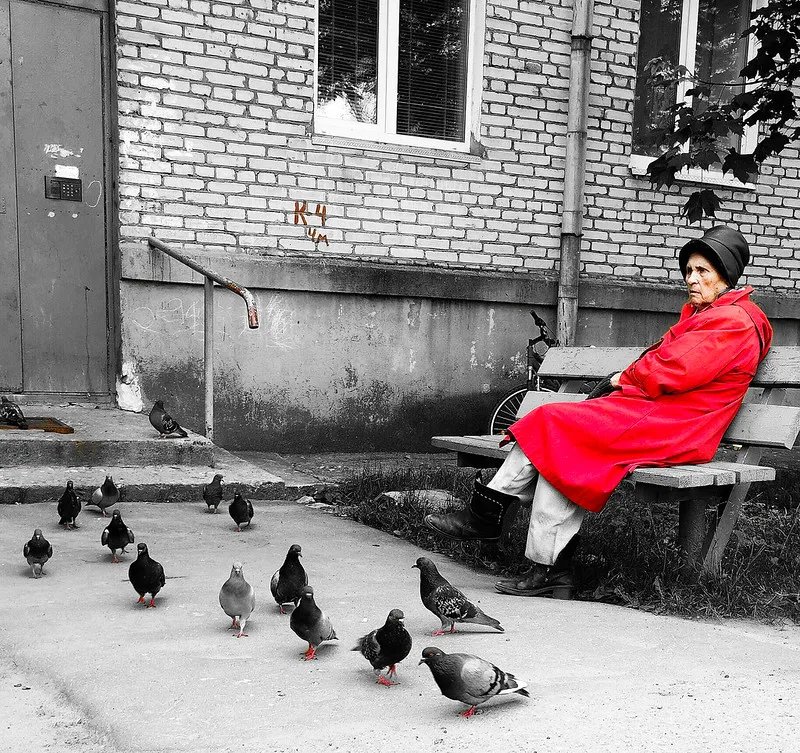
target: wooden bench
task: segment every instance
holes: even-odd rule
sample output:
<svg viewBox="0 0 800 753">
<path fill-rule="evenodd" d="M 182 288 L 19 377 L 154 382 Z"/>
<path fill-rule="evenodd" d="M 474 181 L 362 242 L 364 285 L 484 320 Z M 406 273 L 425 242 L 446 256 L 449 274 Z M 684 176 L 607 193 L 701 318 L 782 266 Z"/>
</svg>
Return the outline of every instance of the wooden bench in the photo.
<svg viewBox="0 0 800 753">
<path fill-rule="evenodd" d="M 775 480 L 775 468 L 760 464 L 765 448 L 792 448 L 800 430 L 800 408 L 785 404 L 787 389 L 800 388 L 800 346 L 773 346 L 758 370 L 745 401 L 723 438 L 723 445 L 732 445 L 735 451 L 735 461 L 715 460 L 705 464 L 636 469 L 628 477 L 635 485 L 636 498 L 643 502 L 666 501 L 679 504 L 678 541 L 692 567 L 697 566 L 708 572 L 718 572 L 723 555 L 751 483 Z M 587 380 L 595 380 L 624 369 L 640 354 L 641 348 L 556 347 L 548 350 L 538 375 L 561 380 L 559 392 L 529 392 L 518 409 L 517 418 L 543 403 L 585 400 L 579 391 Z M 500 465 L 511 447 L 499 447 L 501 436 L 437 436 L 432 438 L 432 445 L 458 453 L 458 466 L 495 467 Z M 709 503 L 717 505 L 716 521 L 706 525 L 706 508 Z"/>
</svg>

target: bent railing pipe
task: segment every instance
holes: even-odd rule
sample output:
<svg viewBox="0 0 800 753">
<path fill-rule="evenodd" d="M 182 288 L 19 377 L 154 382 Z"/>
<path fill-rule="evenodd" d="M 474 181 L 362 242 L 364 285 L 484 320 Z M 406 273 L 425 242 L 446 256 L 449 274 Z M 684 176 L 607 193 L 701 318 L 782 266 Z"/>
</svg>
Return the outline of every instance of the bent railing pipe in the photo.
<svg viewBox="0 0 800 753">
<path fill-rule="evenodd" d="M 204 365 L 205 399 L 205 436 L 213 442 L 214 431 L 213 427 L 214 417 L 213 358 L 214 326 L 214 301 L 213 290 L 214 282 L 232 291 L 244 299 L 247 307 L 247 316 L 249 329 L 259 328 L 258 313 L 254 296 L 248 289 L 216 273 L 194 260 L 171 248 L 153 236 L 148 239 L 149 246 L 162 252 L 204 276 Z"/>
</svg>

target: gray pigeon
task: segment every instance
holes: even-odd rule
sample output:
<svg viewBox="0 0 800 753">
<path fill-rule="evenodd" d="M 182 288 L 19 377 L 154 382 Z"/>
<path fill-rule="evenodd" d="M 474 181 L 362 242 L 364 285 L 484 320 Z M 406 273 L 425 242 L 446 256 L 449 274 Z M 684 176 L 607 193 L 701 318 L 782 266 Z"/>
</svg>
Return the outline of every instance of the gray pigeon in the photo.
<svg viewBox="0 0 800 753">
<path fill-rule="evenodd" d="M 120 563 L 116 553 L 118 549 L 121 554 L 125 553 L 125 548 L 130 544 L 134 544 L 134 534 L 132 530 L 126 526 L 122 518 L 119 510 L 115 510 L 109 523 L 103 531 L 101 535 L 101 544 L 108 547 L 111 551 L 114 563 Z"/>
<path fill-rule="evenodd" d="M 228 580 L 222 585 L 219 595 L 219 602 L 224 611 L 233 621 L 230 627 L 240 629 L 234 636 L 238 638 L 247 636 L 244 632 L 246 624 L 255 606 L 255 592 L 253 588 L 245 579 L 243 575 L 243 565 L 239 562 L 234 562 Z"/>
<path fill-rule="evenodd" d="M 151 593 L 151 600 L 147 607 L 155 607 L 155 598 L 165 583 L 165 574 L 163 565 L 150 557 L 147 545 L 141 542 L 137 546 L 138 554 L 137 559 L 133 561 L 129 567 L 129 579 L 134 588 L 139 595 L 138 603 L 145 603 L 145 593 Z"/>
<path fill-rule="evenodd" d="M 28 424 L 21 409 L 18 404 L 10 400 L 3 395 L 0 404 L 0 422 L 11 425 L 16 426 L 20 429 L 28 429 Z"/>
<path fill-rule="evenodd" d="M 377 682 L 383 685 L 390 686 L 396 684 L 392 681 L 396 673 L 396 664 L 407 657 L 412 647 L 412 638 L 404 626 L 404 613 L 398 609 L 392 609 L 388 615 L 385 624 L 360 638 L 352 650 L 359 651 L 371 664 L 378 677 Z M 379 672 L 388 667 L 387 677 L 383 677 Z"/>
<path fill-rule="evenodd" d="M 116 504 L 120 498 L 120 492 L 113 480 L 112 476 L 106 476 L 102 485 L 93 491 L 91 498 L 87 505 L 91 505 L 99 507 L 104 517 L 107 517 L 106 509 Z"/>
<path fill-rule="evenodd" d="M 272 595 L 279 607 L 281 614 L 285 614 L 284 604 L 292 603 L 296 606 L 300 600 L 302 589 L 308 582 L 307 574 L 299 559 L 302 555 L 300 545 L 292 544 L 288 551 L 284 563 L 271 577 L 270 588 Z"/>
<path fill-rule="evenodd" d="M 229 504 L 229 513 L 234 521 L 237 525 L 237 532 L 241 532 L 241 526 L 246 523 L 249 529 L 254 513 L 253 504 L 236 491 L 233 501 Z"/>
<path fill-rule="evenodd" d="M 23 546 L 23 553 L 32 571 L 33 577 L 37 580 L 43 573 L 43 568 L 47 561 L 52 557 L 53 551 L 52 545 L 44 538 L 41 529 L 36 528 L 31 539 Z"/>
<path fill-rule="evenodd" d="M 222 486 L 221 482 L 224 477 L 220 474 L 215 474 L 211 482 L 203 487 L 203 496 L 208 508 L 208 512 L 213 513 L 217 513 L 217 509 L 223 497 Z"/>
<path fill-rule="evenodd" d="M 316 659 L 316 649 L 323 641 L 338 640 L 337 636 L 329 618 L 315 603 L 313 587 L 307 585 L 302 589 L 299 603 L 290 615 L 290 627 L 301 639 L 308 642 L 308 647 L 303 655 L 305 661 Z"/>
<path fill-rule="evenodd" d="M 462 702 L 471 708 L 461 713 L 465 719 L 474 715 L 476 707 L 495 696 L 515 693 L 529 697 L 525 682 L 521 681 L 511 674 L 505 672 L 490 662 L 474 655 L 459 653 L 446 653 L 435 647 L 423 648 L 421 663 L 427 664 L 431 671 L 434 679 L 445 697 Z"/>
<path fill-rule="evenodd" d="M 504 628 L 500 625 L 499 621 L 487 615 L 476 605 L 469 601 L 463 593 L 447 581 L 438 571 L 434 563 L 426 557 L 419 557 L 413 567 L 420 569 L 420 594 L 423 605 L 442 620 L 440 629 L 432 633 L 432 636 L 442 635 L 447 628 L 451 634 L 455 631 L 455 623 L 459 622 L 484 625 L 504 633 Z"/>
<path fill-rule="evenodd" d="M 74 490 L 72 480 L 68 480 L 66 487 L 57 505 L 57 511 L 60 517 L 59 525 L 65 525 L 67 530 L 71 530 L 71 526 L 77 528 L 76 519 L 81 509 L 81 504 Z"/>
<path fill-rule="evenodd" d="M 154 429 L 159 433 L 159 438 L 162 439 L 172 434 L 176 434 L 180 437 L 184 438 L 189 437 L 187 433 L 164 408 L 163 401 L 156 400 L 149 414 L 149 420 Z"/>
</svg>

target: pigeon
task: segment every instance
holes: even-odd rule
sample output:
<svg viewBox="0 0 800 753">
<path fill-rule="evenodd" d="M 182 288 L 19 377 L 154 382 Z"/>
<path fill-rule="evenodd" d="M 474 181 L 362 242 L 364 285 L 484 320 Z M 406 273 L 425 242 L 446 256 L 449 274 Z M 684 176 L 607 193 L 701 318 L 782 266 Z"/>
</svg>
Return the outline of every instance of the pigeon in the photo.
<svg viewBox="0 0 800 753">
<path fill-rule="evenodd" d="M 419 557 L 413 567 L 420 569 L 420 594 L 423 605 L 441 619 L 441 628 L 431 635 L 436 636 L 442 635 L 447 628 L 451 634 L 455 631 L 455 622 L 460 622 L 485 625 L 504 633 L 504 628 L 500 625 L 499 621 L 487 615 L 477 606 L 468 600 L 462 592 L 447 581 L 438 571 L 434 563 L 426 557 Z"/>
<path fill-rule="evenodd" d="M 101 537 L 101 541 L 102 545 L 107 546 L 111 551 L 114 563 L 120 563 L 115 552 L 119 549 L 121 554 L 125 552 L 127 545 L 134 543 L 134 532 L 124 524 L 119 510 L 115 510 L 109 523 L 103 531 Z"/>
<path fill-rule="evenodd" d="M 430 669 L 434 679 L 445 697 L 467 704 L 470 708 L 460 714 L 467 719 L 474 715 L 476 707 L 495 696 L 515 693 L 529 697 L 525 682 L 502 670 L 490 662 L 474 655 L 459 653 L 446 653 L 434 646 L 423 649 L 420 664 L 426 664 Z"/>
<path fill-rule="evenodd" d="M 407 657 L 412 647 L 412 638 L 404 626 L 404 613 L 398 609 L 392 609 L 388 614 L 385 624 L 360 638 L 352 650 L 359 651 L 371 664 L 374 670 L 378 675 L 377 683 L 389 686 L 396 684 L 392 681 L 396 673 L 396 664 Z M 388 667 L 388 672 L 385 678 L 380 674 L 381 670 Z"/>
<path fill-rule="evenodd" d="M 149 556 L 148 548 L 145 543 L 139 543 L 137 547 L 138 553 L 137 559 L 130 564 L 128 573 L 130 581 L 139 596 L 138 603 L 145 603 L 145 594 L 150 593 L 152 597 L 147 607 L 155 607 L 155 598 L 165 583 L 165 575 L 163 566 Z"/>
<path fill-rule="evenodd" d="M 71 530 L 71 526 L 77 528 L 76 519 L 81 509 L 81 504 L 73 488 L 73 480 L 68 480 L 65 490 L 58 502 L 57 509 L 60 518 L 59 525 L 65 525 L 67 530 Z"/>
<path fill-rule="evenodd" d="M 238 628 L 239 632 L 234 635 L 238 638 L 247 636 L 244 631 L 247 622 L 255 606 L 255 592 L 253 588 L 245 579 L 243 575 L 243 565 L 239 562 L 234 562 L 228 579 L 222 586 L 219 593 L 219 602 L 225 613 L 233 620 L 231 628 Z"/>
<path fill-rule="evenodd" d="M 234 521 L 237 525 L 237 532 L 241 532 L 241 526 L 246 523 L 249 527 L 253 518 L 254 512 L 252 503 L 238 492 L 236 492 L 233 500 L 229 506 L 229 512 Z"/>
<path fill-rule="evenodd" d="M 23 546 L 23 553 L 32 571 L 33 577 L 37 580 L 43 573 L 43 568 L 47 561 L 52 557 L 53 551 L 52 545 L 44 538 L 41 529 L 36 528 L 31 539 Z"/>
<path fill-rule="evenodd" d="M 285 614 L 283 604 L 292 603 L 297 607 L 303 587 L 307 585 L 308 581 L 306 572 L 299 560 L 301 556 L 301 546 L 297 544 L 292 544 L 289 549 L 283 564 L 273 575 L 270 582 L 270 590 L 279 608 L 281 614 Z"/>
<path fill-rule="evenodd" d="M 154 429 L 159 432 L 159 438 L 162 439 L 172 434 L 176 434 L 180 437 L 184 438 L 189 437 L 187 433 L 165 409 L 161 400 L 156 400 L 149 414 L 149 420 Z"/>
<path fill-rule="evenodd" d="M 105 509 L 114 505 L 119 501 L 120 493 L 111 476 L 106 476 L 102 485 L 93 491 L 91 498 L 87 505 L 91 505 L 99 507 L 104 517 L 108 517 Z"/>
<path fill-rule="evenodd" d="M 208 508 L 208 512 L 217 513 L 217 509 L 222 499 L 222 487 L 221 482 L 224 477 L 220 474 L 215 474 L 211 482 L 203 487 L 203 496 Z"/>
<path fill-rule="evenodd" d="M 16 426 L 20 429 L 28 429 L 28 424 L 21 409 L 18 404 L 8 399 L 5 395 L 0 402 L 0 422 Z"/>
<path fill-rule="evenodd" d="M 316 604 L 314 598 L 314 589 L 307 585 L 302 588 L 300 602 L 290 615 L 290 627 L 301 639 L 308 642 L 308 647 L 303 655 L 305 661 L 316 659 L 316 649 L 323 641 L 338 640 L 337 636 L 329 618 Z"/>
</svg>

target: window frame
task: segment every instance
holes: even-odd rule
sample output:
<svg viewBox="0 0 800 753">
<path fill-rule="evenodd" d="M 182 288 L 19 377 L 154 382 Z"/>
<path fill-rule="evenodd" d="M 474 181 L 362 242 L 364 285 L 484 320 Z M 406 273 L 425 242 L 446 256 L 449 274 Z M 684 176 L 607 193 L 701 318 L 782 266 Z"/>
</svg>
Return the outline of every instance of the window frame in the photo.
<svg viewBox="0 0 800 753">
<path fill-rule="evenodd" d="M 697 33 L 700 0 L 683 0 L 681 14 L 681 25 L 678 64 L 690 71 L 694 70 L 696 57 Z M 754 188 L 755 184 L 741 182 L 724 174 L 720 168 L 684 168 L 676 174 L 676 179 L 688 182 L 711 183 L 723 186 L 743 188 Z M 635 175 L 647 175 L 647 166 L 658 157 L 635 152 L 631 143 L 630 170 Z M 739 149 L 742 153 L 752 152 L 758 141 L 758 126 L 746 126 L 741 137 Z M 677 84 L 675 102 L 682 101 L 691 106 L 694 98 L 685 93 L 695 85 L 689 77 L 682 77 Z M 756 51 L 757 41 L 751 36 L 748 41 L 746 60 L 751 59 Z M 750 0 L 750 22 L 754 12 L 765 4 L 767 0 Z M 752 83 L 745 81 L 744 91 L 754 88 Z"/>
<path fill-rule="evenodd" d="M 399 25 L 400 7 L 399 0 L 378 0 L 378 37 L 377 122 L 373 124 L 325 117 L 318 114 L 319 72 L 319 2 L 315 3 L 314 84 L 314 135 L 339 137 L 383 144 L 423 147 L 440 150 L 469 153 L 478 132 L 480 115 L 486 0 L 465 0 L 469 7 L 469 16 L 466 87 L 464 112 L 465 124 L 463 141 L 455 141 L 396 133 L 397 95 L 399 56 Z"/>
</svg>

